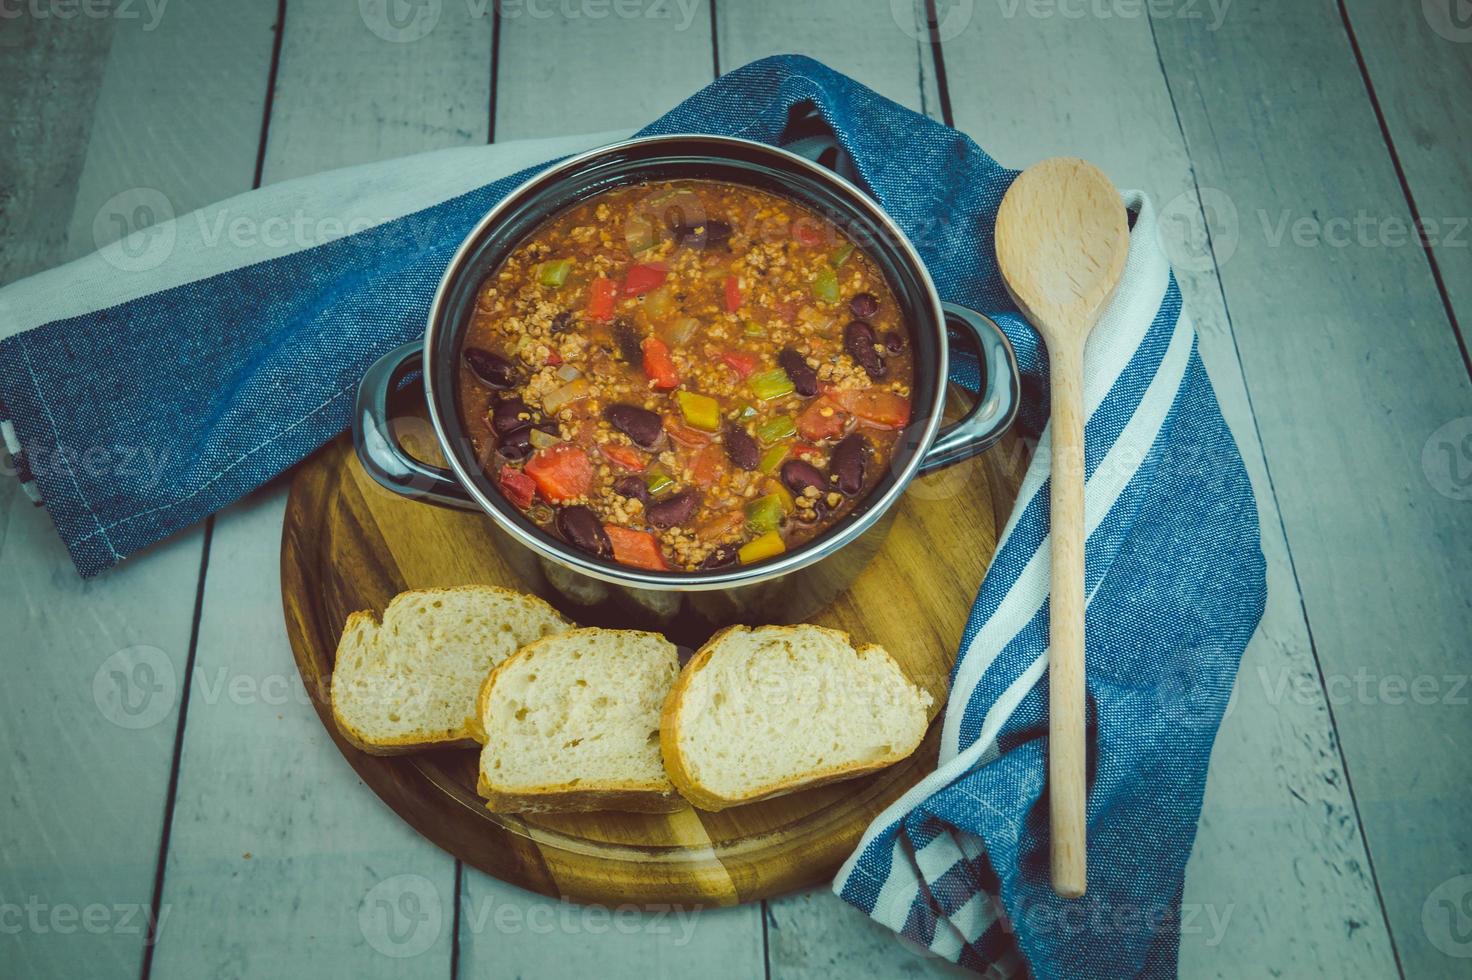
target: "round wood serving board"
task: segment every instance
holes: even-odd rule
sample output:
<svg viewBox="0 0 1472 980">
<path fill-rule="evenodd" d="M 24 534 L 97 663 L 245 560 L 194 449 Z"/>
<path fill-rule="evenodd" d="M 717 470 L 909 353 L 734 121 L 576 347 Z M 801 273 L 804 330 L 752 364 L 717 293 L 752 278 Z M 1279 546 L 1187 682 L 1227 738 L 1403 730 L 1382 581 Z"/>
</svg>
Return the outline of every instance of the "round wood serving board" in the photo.
<svg viewBox="0 0 1472 980">
<path fill-rule="evenodd" d="M 494 549 L 486 516 L 405 500 L 375 485 L 360 467 L 345 436 L 304 463 L 294 478 L 282 535 L 282 583 L 287 629 L 302 678 L 328 733 L 367 785 L 418 831 L 453 855 L 497 878 L 548 895 L 595 903 L 732 904 L 756 900 L 829 880 L 873 818 L 934 766 L 947 681 L 964 622 L 1015 496 L 1026 456 L 1015 441 L 911 484 L 881 551 L 849 591 L 814 618 L 816 623 L 849 631 L 856 643 L 879 642 L 934 699 L 932 725 L 920 749 L 909 759 L 871 776 L 714 813 L 688 809 L 665 816 L 611 812 L 533 816 L 492 814 L 476 794 L 477 752 L 450 750 L 391 757 L 369 756 L 346 743 L 333 724 L 328 697 L 335 650 L 348 613 L 365 608 L 380 616 L 391 598 L 402 590 L 478 583 L 527 588 Z"/>
</svg>

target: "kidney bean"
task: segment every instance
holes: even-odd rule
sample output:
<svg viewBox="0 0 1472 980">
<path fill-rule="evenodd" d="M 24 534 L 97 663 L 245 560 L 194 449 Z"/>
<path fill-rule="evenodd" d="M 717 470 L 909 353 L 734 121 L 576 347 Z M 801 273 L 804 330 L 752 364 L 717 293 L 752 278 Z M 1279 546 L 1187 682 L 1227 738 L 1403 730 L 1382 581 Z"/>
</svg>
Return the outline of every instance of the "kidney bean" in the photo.
<svg viewBox="0 0 1472 980">
<path fill-rule="evenodd" d="M 829 509 L 824 499 L 820 497 L 812 502 L 811 509 L 799 506 L 795 509 L 793 517 L 799 524 L 814 524 L 828 516 Z"/>
<path fill-rule="evenodd" d="M 853 320 L 844 328 L 844 349 L 857 364 L 862 367 L 871 380 L 879 380 L 887 374 L 887 366 L 875 348 L 876 340 L 874 330 L 868 323 L 861 320 Z"/>
<path fill-rule="evenodd" d="M 723 544 L 718 546 L 700 563 L 699 568 L 704 569 L 714 569 L 734 564 L 738 557 L 738 551 L 736 546 L 731 544 Z"/>
<path fill-rule="evenodd" d="M 851 312 L 856 318 L 871 318 L 878 310 L 879 305 L 878 299 L 872 294 L 866 292 L 855 295 L 851 300 L 849 305 Z"/>
<path fill-rule="evenodd" d="M 831 452 L 829 466 L 829 486 L 848 496 L 854 496 L 862 491 L 864 484 L 864 473 L 868 457 L 872 450 L 864 436 L 858 433 L 852 433 L 840 441 Z"/>
<path fill-rule="evenodd" d="M 565 541 L 580 549 L 605 558 L 613 553 L 611 542 L 594 512 L 586 506 L 576 505 L 558 509 L 555 520 L 556 529 Z"/>
<path fill-rule="evenodd" d="M 624 360 L 635 366 L 642 364 L 642 339 L 636 330 L 625 318 L 620 317 L 615 320 L 612 331 L 615 342 Z"/>
<path fill-rule="evenodd" d="M 807 486 L 815 487 L 822 491 L 828 484 L 821 471 L 807 461 L 798 459 L 790 459 L 781 464 L 780 475 L 782 484 L 796 496 L 802 496 Z"/>
<path fill-rule="evenodd" d="M 698 248 L 719 248 L 726 245 L 732 232 L 732 228 L 728 223 L 717 220 L 707 220 L 701 224 L 693 225 L 681 225 L 674 231 L 680 244 Z"/>
<path fill-rule="evenodd" d="M 903 331 L 888 331 L 883 336 L 883 342 L 888 352 L 892 354 L 898 354 L 903 352 L 908 346 L 908 339 Z"/>
<path fill-rule="evenodd" d="M 733 464 L 745 471 L 755 470 L 760 462 L 760 451 L 755 441 L 743 430 L 735 426 L 727 426 L 724 435 L 724 444 L 727 455 Z"/>
<path fill-rule="evenodd" d="M 530 425 L 524 424 L 505 433 L 501 436 L 498 448 L 499 453 L 505 458 L 512 461 L 518 461 L 524 459 L 531 454 L 532 448 L 529 437 L 531 429 Z"/>
<path fill-rule="evenodd" d="M 519 373 L 509 360 L 497 354 L 477 347 L 468 347 L 464 349 L 463 356 L 472 373 L 483 383 L 494 389 L 503 390 L 514 387 L 519 381 Z"/>
<path fill-rule="evenodd" d="M 810 397 L 818 392 L 818 379 L 816 373 L 807 363 L 800 353 L 789 347 L 783 349 L 778 356 L 778 362 L 793 383 L 797 394 Z"/>
<path fill-rule="evenodd" d="M 517 428 L 530 424 L 534 417 L 526 403 L 520 398 L 509 398 L 498 402 L 492 410 L 491 419 L 492 430 L 500 437 Z"/>
<path fill-rule="evenodd" d="M 693 516 L 698 500 L 694 491 L 686 490 L 678 493 L 662 501 L 649 505 L 646 509 L 648 520 L 655 527 L 665 529 L 683 524 Z"/>
<path fill-rule="evenodd" d="M 642 477 L 635 475 L 627 475 L 620 478 L 614 482 L 613 487 L 614 492 L 626 498 L 638 499 L 647 506 L 650 500 L 650 496 L 646 482 Z"/>
<path fill-rule="evenodd" d="M 652 449 L 657 445 L 663 432 L 662 420 L 658 414 L 637 406 L 626 404 L 615 404 L 607 407 L 604 413 L 605 417 L 612 426 L 628 435 L 639 447 L 646 449 Z"/>
</svg>

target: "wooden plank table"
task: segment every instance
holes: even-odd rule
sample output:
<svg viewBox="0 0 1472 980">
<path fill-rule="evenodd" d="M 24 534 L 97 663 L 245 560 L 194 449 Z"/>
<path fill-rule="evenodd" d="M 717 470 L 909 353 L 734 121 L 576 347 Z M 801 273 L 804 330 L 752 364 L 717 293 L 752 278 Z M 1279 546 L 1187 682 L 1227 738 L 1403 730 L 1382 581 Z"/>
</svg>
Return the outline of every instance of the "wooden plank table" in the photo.
<svg viewBox="0 0 1472 980">
<path fill-rule="evenodd" d="M 1467 252 L 1454 241 L 1331 244 L 1335 218 L 1462 220 L 1468 215 L 1465 98 L 1472 43 L 1427 5 L 1377 0 L 1275 4 L 1088 5 L 949 3 L 703 0 L 602 4 L 194 0 L 136 16 L 21 16 L 0 21 L 0 120 L 0 283 L 85 253 L 121 233 L 141 192 L 179 214 L 265 182 L 439 147 L 639 126 L 726 69 L 781 50 L 811 54 L 904 104 L 961 128 L 1014 167 L 1055 152 L 1085 155 L 1156 199 L 1206 363 L 1257 489 L 1271 596 L 1214 752 L 1201 828 L 1187 875 L 1181 966 L 1185 976 L 1453 976 L 1471 951 L 1441 907 L 1472 869 L 1467 668 L 1472 519 L 1455 442 L 1445 471 L 1423 468 L 1423 448 L 1446 423 L 1472 425 L 1472 393 L 1455 318 L 1467 319 Z M 413 834 L 355 779 L 298 691 L 280 614 L 276 555 L 285 488 L 276 484 L 92 582 L 77 580 L 45 514 L 0 478 L 0 605 L 11 677 L 0 693 L 0 739 L 10 788 L 0 809 L 0 910 L 42 908 L 41 927 L 0 928 L 0 960 L 16 977 L 537 976 L 885 977 L 952 973 L 821 890 L 747 907 L 686 914 L 589 914 L 470 871 Z M 120 707 L 138 662 L 172 681 Z M 49 925 L 94 904 L 109 910 L 99 929 Z"/>
</svg>

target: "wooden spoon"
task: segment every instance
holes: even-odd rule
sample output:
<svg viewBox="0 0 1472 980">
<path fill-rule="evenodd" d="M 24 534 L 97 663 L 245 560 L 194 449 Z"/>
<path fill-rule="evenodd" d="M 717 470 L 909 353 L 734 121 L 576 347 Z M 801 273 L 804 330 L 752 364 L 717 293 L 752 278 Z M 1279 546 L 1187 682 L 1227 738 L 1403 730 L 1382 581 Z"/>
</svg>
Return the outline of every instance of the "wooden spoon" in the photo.
<svg viewBox="0 0 1472 980">
<path fill-rule="evenodd" d="M 1129 242 L 1126 212 L 1119 194 L 1101 170 L 1080 159 L 1050 158 L 1031 166 L 1016 179 L 1002 200 L 995 227 L 996 254 L 1008 292 L 1047 344 L 1050 360 L 1051 408 L 1051 576 L 1049 678 L 1049 774 L 1052 882 L 1056 892 L 1067 899 L 1082 896 L 1086 890 L 1085 599 L 1085 559 L 1083 358 L 1087 338 L 1117 285 L 1125 264 Z"/>
</svg>

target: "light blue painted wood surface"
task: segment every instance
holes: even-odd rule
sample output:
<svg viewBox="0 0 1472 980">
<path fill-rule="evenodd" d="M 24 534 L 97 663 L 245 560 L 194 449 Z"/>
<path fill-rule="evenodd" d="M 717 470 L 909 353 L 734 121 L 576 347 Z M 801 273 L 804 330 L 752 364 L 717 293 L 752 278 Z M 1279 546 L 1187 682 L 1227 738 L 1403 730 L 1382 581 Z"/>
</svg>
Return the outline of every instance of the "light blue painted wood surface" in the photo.
<svg viewBox="0 0 1472 980">
<path fill-rule="evenodd" d="M 0 619 L 9 681 L 0 695 L 0 742 L 5 746 L 7 801 L 0 855 L 0 901 L 25 905 L 22 932 L 0 929 L 0 964 L 18 976 L 137 976 L 143 965 L 160 843 L 169 797 L 180 697 L 185 681 L 203 536 L 196 528 L 145 552 L 125 576 L 86 583 L 77 578 L 47 516 L 12 489 L 0 540 Z M 45 226 L 46 232 L 30 241 L 47 245 L 50 265 L 91 251 L 116 234 L 115 216 L 132 217 L 135 202 L 178 201 L 181 211 L 249 188 L 251 170 L 221 166 L 233 141 L 242 154 L 254 155 L 269 58 L 269 13 L 206 1 L 163 21 L 88 19 L 0 22 L 5 41 L 30 39 L 56 54 L 26 77 L 5 81 L 6 92 L 27 92 L 17 105 L 47 103 L 37 121 L 44 151 L 74 132 L 87 134 L 73 161 L 37 157 L 36 171 L 15 189 L 35 198 L 7 201 L 6 210 L 25 209 L 25 227 Z M 213 50 L 212 70 L 186 88 L 170 51 L 184 51 L 183 64 Z M 208 104 L 219 128 L 174 125 L 199 101 Z M 207 20 L 231 40 L 221 47 L 200 29 Z M 69 103 L 80 119 L 62 117 Z M 253 31 L 265 46 L 251 47 Z M 83 78 L 95 88 L 78 90 Z"/>
<path fill-rule="evenodd" d="M 1347 0 L 1341 5 L 1373 83 L 1383 123 L 1392 138 L 1395 157 L 1414 206 L 1411 219 L 1420 218 L 1425 235 L 1425 248 L 1436 263 L 1448 303 L 1460 327 L 1464 359 L 1468 353 L 1467 333 L 1472 330 L 1472 128 L 1467 122 L 1466 95 L 1472 88 L 1472 11 L 1459 0 L 1426 0 L 1420 4 L 1398 0 Z M 1395 241 L 1395 248 L 1417 249 L 1414 223 L 1408 221 L 1405 232 L 1391 220 L 1376 230 L 1382 242 Z"/>
<path fill-rule="evenodd" d="M 1472 443 L 1436 434 L 1449 424 L 1472 436 L 1472 386 L 1422 251 L 1409 242 L 1339 240 L 1343 224 L 1368 215 L 1376 236 L 1389 220 L 1408 221 L 1409 208 L 1367 96 L 1335 3 L 1236 4 L 1217 32 L 1191 32 L 1182 22 L 1156 22 L 1161 53 L 1200 183 L 1219 190 L 1222 206 L 1209 213 L 1223 290 L 1345 766 L 1400 965 L 1407 976 L 1449 976 L 1465 965 L 1467 921 L 1446 919 L 1472 891 L 1472 843 L 1467 817 L 1472 781 L 1472 720 L 1466 683 L 1472 615 L 1466 584 L 1472 580 L 1472 506 L 1468 502 Z M 1358 916 L 1346 916 L 1342 928 L 1354 934 L 1367 926 Z"/>
<path fill-rule="evenodd" d="M 1239 207 L 1305 212 L 1367 200 L 1384 215 L 1406 212 L 1332 4 L 1281 14 L 1247 4 L 1226 6 L 1220 24 L 1177 16 L 1063 18 L 1034 5 L 940 4 L 944 89 L 929 44 L 906 3 L 668 3 L 668 17 L 544 17 L 513 4 L 497 26 L 488 5 L 441 3 L 434 28 L 419 39 L 381 4 L 291 0 L 263 160 L 266 181 L 450 144 L 567 132 L 640 125 L 712 76 L 758 56 L 793 49 L 814 55 L 909 106 L 938 115 L 942 104 L 1001 160 L 1018 166 L 1049 152 L 1085 153 L 1166 207 L 1183 289 L 1202 336 L 1202 350 L 1259 492 L 1272 596 L 1215 753 L 1201 832 L 1188 874 L 1187 901 L 1231 914 L 1224 931 L 1183 936 L 1183 974 L 1393 976 L 1392 936 L 1409 976 L 1453 976 L 1459 965 L 1420 917 L 1433 885 L 1467 871 L 1466 711 L 1447 705 L 1341 704 L 1337 681 L 1392 657 L 1400 673 L 1466 675 L 1466 572 L 1466 512 L 1417 471 L 1430 424 L 1472 414 L 1465 374 L 1423 257 L 1362 251 L 1267 251 L 1239 225 L 1228 257 L 1218 191 Z M 151 727 L 120 731 L 97 706 L 91 686 L 101 655 L 139 644 L 165 650 L 189 698 L 160 901 L 170 914 L 150 968 L 160 976 L 578 976 L 946 976 L 948 966 L 908 949 L 824 891 L 692 917 L 597 919 L 465 870 L 413 834 L 360 784 L 292 689 L 275 574 L 283 490 L 272 487 L 217 517 L 203 586 L 193 672 L 186 677 L 203 533 L 194 530 L 88 585 L 75 581 L 46 520 L 8 487 L 0 543 L 3 615 L 28 658 L 0 696 L 0 728 L 11 784 L 0 867 L 0 902 L 26 892 L 49 904 L 149 903 L 168 798 L 179 700 Z M 22 25 L 46 56 L 13 57 L 0 37 L 0 83 L 28 86 L 42 73 L 64 78 L 60 96 L 98 106 L 95 118 L 0 161 L 57 160 L 55 183 L 18 179 L 37 200 L 69 203 L 64 232 L 0 197 L 0 270 L 12 277 L 89 249 L 94 218 L 120 189 L 157 186 L 185 210 L 236 191 L 254 175 L 274 5 L 240 4 L 209 22 L 196 5 L 157 24 L 80 25 L 71 36 Z M 1466 163 L 1439 150 L 1461 136 L 1422 140 L 1424 106 L 1455 117 L 1467 46 L 1423 45 L 1412 73 L 1377 32 L 1365 63 L 1405 109 L 1388 126 L 1422 207 L 1454 212 L 1467 201 L 1436 182 Z M 0 937 L 0 955 L 38 976 L 139 976 L 143 938 L 112 929 L 97 936 L 30 931 Z M 1421 31 L 1376 0 L 1356 0 L 1352 20 Z M 1387 340 L 1365 309 L 1402 312 L 1410 321 Z M 1321 152 L 1347 130 L 1358 150 L 1346 156 Z M 111 807 L 91 807 L 100 778 Z M 67 778 L 103 758 L 97 777 Z"/>
<path fill-rule="evenodd" d="M 957 125 L 975 136 L 1003 161 L 1018 168 L 1047 155 L 1076 153 L 1097 161 L 1117 183 L 1147 190 L 1162 215 L 1162 228 L 1188 310 L 1198 330 L 1200 350 L 1256 487 L 1271 596 L 1259 631 L 1244 658 L 1243 680 L 1215 747 L 1203 816 L 1183 899 L 1196 917 L 1181 939 L 1183 975 L 1209 975 L 1225 961 L 1242 975 L 1304 975 L 1318 970 L 1340 976 L 1383 976 L 1394 970 L 1393 959 L 1342 773 L 1270 485 L 1211 255 L 1198 249 L 1205 239 L 1200 200 L 1183 136 L 1176 122 L 1166 78 L 1155 61 L 1150 25 L 1144 18 L 1118 18 L 1091 24 L 1086 32 L 1064 18 L 1010 18 L 978 12 L 977 20 L 942 45 Z M 1261 675 L 1290 684 L 1303 697 L 1274 699 L 1264 692 Z M 1057 63 L 1070 65 L 1057 100 L 1047 93 Z M 1365 922 L 1364 928 L 1345 932 L 1342 919 Z M 1011 70 L 987 71 L 1005 58 Z M 1275 942 L 1261 941 L 1270 921 Z M 961 85 L 956 80 L 984 78 L 984 83 Z"/>
<path fill-rule="evenodd" d="M 243 976 L 396 977 L 409 969 L 417 975 L 447 976 L 452 958 L 456 862 L 413 832 L 371 794 L 336 750 L 299 685 L 280 612 L 279 543 L 286 493 L 283 480 L 219 514 L 211 543 L 195 669 L 162 901 L 174 916 L 155 956 L 155 977 Z M 311 0 L 288 5 L 263 160 L 263 184 L 337 167 L 486 140 L 491 79 L 491 24 L 452 5 L 435 31 L 411 43 L 387 40 L 371 30 L 355 5 Z"/>
</svg>

